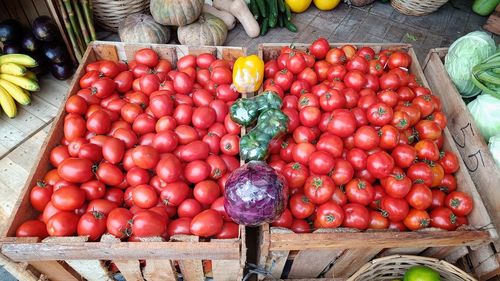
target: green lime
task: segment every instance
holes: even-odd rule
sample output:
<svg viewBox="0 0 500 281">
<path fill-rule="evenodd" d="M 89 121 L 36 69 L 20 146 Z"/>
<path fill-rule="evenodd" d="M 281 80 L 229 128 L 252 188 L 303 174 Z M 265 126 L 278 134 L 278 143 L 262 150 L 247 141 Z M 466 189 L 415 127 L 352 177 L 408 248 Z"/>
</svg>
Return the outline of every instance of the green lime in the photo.
<svg viewBox="0 0 500 281">
<path fill-rule="evenodd" d="M 441 280 L 438 272 L 428 267 L 424 266 L 413 266 L 406 271 L 403 281 L 439 281 Z"/>
</svg>

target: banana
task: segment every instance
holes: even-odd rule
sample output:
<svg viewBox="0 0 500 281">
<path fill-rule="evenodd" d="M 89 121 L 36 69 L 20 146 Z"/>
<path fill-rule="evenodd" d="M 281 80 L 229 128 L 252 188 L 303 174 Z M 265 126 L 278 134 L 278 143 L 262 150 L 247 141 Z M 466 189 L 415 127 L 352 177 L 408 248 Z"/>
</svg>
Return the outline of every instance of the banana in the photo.
<svg viewBox="0 0 500 281">
<path fill-rule="evenodd" d="M 26 71 L 26 67 L 13 63 L 6 63 L 0 65 L 0 73 L 8 74 L 17 76 L 21 76 L 25 75 Z"/>
<path fill-rule="evenodd" d="M 3 79 L 8 81 L 20 87 L 29 91 L 38 91 L 40 88 L 37 82 L 31 80 L 25 77 L 21 76 L 17 76 L 6 74 L 1 74 L 0 72 L 0 79 Z"/>
<path fill-rule="evenodd" d="M 18 86 L 6 80 L 2 79 L 0 79 L 0 87 L 1 87 L 5 90 L 19 103 L 23 105 L 28 105 L 31 103 L 31 99 L 29 94 L 26 94 L 26 91 Z"/>
<path fill-rule="evenodd" d="M 35 67 L 39 64 L 34 59 L 27 55 L 21 54 L 6 54 L 8 55 L 4 55 L 0 56 L 0 65 L 2 64 L 9 63 L 13 63 L 21 65 L 27 67 Z"/>
<path fill-rule="evenodd" d="M 15 103 L 12 97 L 5 91 L 3 87 L 0 87 L 0 105 L 5 112 L 9 118 L 13 118 L 16 116 L 17 112 L 17 108 Z"/>
<path fill-rule="evenodd" d="M 31 80 L 38 82 L 38 78 L 37 78 L 35 73 L 31 71 L 27 70 L 24 76 L 25 77 Z"/>
</svg>

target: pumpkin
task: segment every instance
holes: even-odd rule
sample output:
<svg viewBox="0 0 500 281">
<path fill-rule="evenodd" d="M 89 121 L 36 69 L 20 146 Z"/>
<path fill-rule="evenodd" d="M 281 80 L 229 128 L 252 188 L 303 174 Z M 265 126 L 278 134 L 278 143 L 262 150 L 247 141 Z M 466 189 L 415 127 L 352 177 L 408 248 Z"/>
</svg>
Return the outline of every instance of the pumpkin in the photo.
<svg viewBox="0 0 500 281">
<path fill-rule="evenodd" d="M 151 14 L 155 20 L 157 22 L 163 25 L 184 26 L 192 23 L 197 20 L 202 11 L 204 0 L 151 0 L 150 4 L 150 8 Z"/>
<path fill-rule="evenodd" d="M 127 17 L 120 25 L 118 31 L 121 42 L 134 43 L 154 43 L 163 44 L 167 43 L 170 39 L 170 31 L 168 27 L 157 23 L 150 15 L 142 14 L 132 14 Z"/>
<path fill-rule="evenodd" d="M 186 26 L 179 27 L 177 31 L 178 39 L 181 44 L 186 45 L 203 45 L 212 46 L 223 45 L 227 37 L 228 29 L 224 21 L 213 15 L 208 13 L 203 13 L 199 18 L 197 22 L 191 24 Z"/>
</svg>

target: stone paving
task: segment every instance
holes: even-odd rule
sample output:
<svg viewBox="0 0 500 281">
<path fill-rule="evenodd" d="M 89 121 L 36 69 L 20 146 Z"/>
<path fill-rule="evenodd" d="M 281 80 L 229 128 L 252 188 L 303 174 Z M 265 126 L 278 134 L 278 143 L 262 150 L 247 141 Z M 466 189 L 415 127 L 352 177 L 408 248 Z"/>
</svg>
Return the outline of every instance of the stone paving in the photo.
<svg viewBox="0 0 500 281">
<path fill-rule="evenodd" d="M 239 25 L 229 33 L 226 44 L 232 46 L 246 46 L 250 53 L 255 52 L 259 43 L 288 42 L 310 43 L 320 36 L 327 38 L 330 42 L 393 43 L 401 42 L 413 44 L 419 60 L 423 61 L 429 50 L 438 47 L 447 47 L 457 38 L 469 32 L 481 29 L 487 18 L 479 16 L 471 11 L 472 0 L 455 0 L 446 4 L 436 12 L 426 16 L 418 17 L 408 16 L 401 14 L 392 8 L 389 3 L 376 2 L 364 7 L 350 7 L 345 4 L 340 5 L 332 11 L 321 11 L 312 6 L 306 12 L 293 15 L 292 21 L 299 29 L 298 33 L 292 33 L 285 29 L 271 29 L 265 36 L 254 39 L 248 38 L 244 32 L 243 28 Z M 495 40 L 499 42 L 500 37 L 495 36 Z"/>
</svg>

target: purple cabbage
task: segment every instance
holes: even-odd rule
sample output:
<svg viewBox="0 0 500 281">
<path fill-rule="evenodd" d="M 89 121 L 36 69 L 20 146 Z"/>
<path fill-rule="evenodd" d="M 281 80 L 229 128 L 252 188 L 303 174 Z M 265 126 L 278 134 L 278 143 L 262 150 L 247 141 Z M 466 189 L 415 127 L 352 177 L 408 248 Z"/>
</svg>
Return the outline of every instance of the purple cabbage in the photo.
<svg viewBox="0 0 500 281">
<path fill-rule="evenodd" d="M 286 208 L 288 196 L 288 188 L 285 179 L 272 168 L 262 161 L 252 161 L 244 165 L 233 171 L 226 182 L 224 206 L 227 213 L 236 223 L 251 226 L 255 226 L 271 222 L 278 218 Z"/>
</svg>

